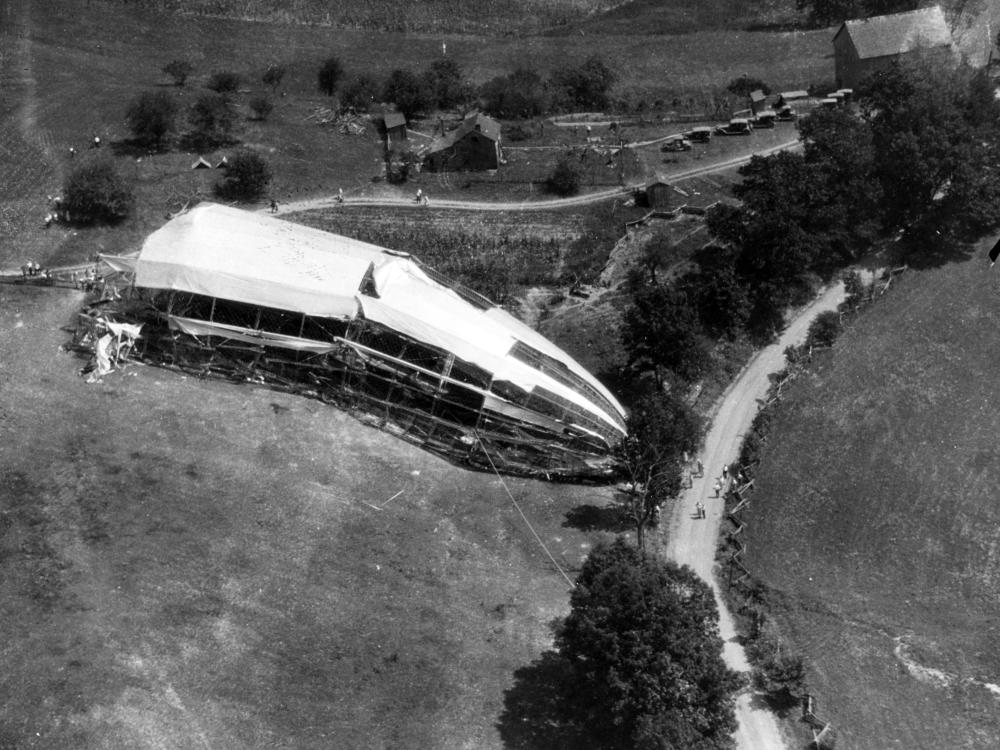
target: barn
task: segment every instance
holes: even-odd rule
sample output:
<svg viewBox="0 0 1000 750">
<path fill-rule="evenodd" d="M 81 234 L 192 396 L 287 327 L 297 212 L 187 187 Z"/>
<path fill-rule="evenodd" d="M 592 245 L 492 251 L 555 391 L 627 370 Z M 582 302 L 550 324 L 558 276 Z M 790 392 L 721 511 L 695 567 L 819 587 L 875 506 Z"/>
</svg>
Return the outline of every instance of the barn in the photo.
<svg viewBox="0 0 1000 750">
<path fill-rule="evenodd" d="M 844 21 L 833 38 L 836 83 L 837 87 L 856 88 L 861 80 L 920 50 L 933 50 L 945 55 L 952 55 L 952 36 L 941 7 L 935 6 L 902 13 Z"/>
<path fill-rule="evenodd" d="M 648 207 L 656 209 L 664 209 L 669 208 L 672 202 L 674 190 L 670 183 L 661 178 L 657 177 L 648 182 L 644 187 L 645 202 Z"/>
<path fill-rule="evenodd" d="M 476 171 L 498 169 L 502 159 L 500 123 L 478 112 L 465 117 L 458 127 L 433 142 L 425 156 L 424 166 L 431 171 Z"/>
<path fill-rule="evenodd" d="M 434 271 L 412 256 L 271 217 L 213 204 L 202 204 L 178 216 L 148 237 L 136 257 L 104 257 L 108 283 L 117 285 L 114 303 L 102 305 L 99 314 L 116 324 L 142 325 L 142 336 L 134 353 L 150 362 L 206 376 L 263 384 L 316 398 L 348 410 L 366 422 L 457 462 L 474 468 L 556 479 L 607 479 L 616 471 L 615 449 L 626 434 L 624 410 L 608 389 L 564 351 L 487 299 Z"/>
</svg>

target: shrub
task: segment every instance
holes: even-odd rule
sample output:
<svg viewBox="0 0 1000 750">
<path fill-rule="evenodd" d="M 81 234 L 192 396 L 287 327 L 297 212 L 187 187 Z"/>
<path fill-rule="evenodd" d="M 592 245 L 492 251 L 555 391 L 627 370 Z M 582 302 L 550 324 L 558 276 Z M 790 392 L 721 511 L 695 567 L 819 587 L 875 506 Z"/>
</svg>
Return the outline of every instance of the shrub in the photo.
<svg viewBox="0 0 1000 750">
<path fill-rule="evenodd" d="M 616 77 L 599 56 L 591 56 L 581 65 L 564 67 L 554 72 L 551 81 L 552 88 L 558 92 L 559 103 L 565 107 L 605 108 L 608 103 L 608 95 Z"/>
<path fill-rule="evenodd" d="M 165 91 L 148 91 L 140 94 L 129 106 L 126 113 L 126 121 L 130 130 L 138 141 L 151 146 L 160 147 L 168 134 L 174 129 L 175 119 L 178 106 L 176 100 Z"/>
<path fill-rule="evenodd" d="M 193 66 L 189 62 L 181 60 L 173 60 L 163 67 L 162 70 L 173 78 L 176 86 L 183 86 L 191 72 L 193 71 Z"/>
<path fill-rule="evenodd" d="M 215 186 L 215 193 L 223 199 L 247 202 L 257 200 L 264 195 L 272 179 L 270 167 L 258 153 L 249 149 L 240 149 L 226 161 L 224 177 Z"/>
<path fill-rule="evenodd" d="M 134 204 L 134 195 L 131 185 L 116 169 L 109 157 L 99 157 L 79 163 L 69 174 L 63 188 L 64 207 L 68 215 L 73 222 L 84 224 L 103 223 L 114 223 L 122 220 L 128 216 Z"/>
<path fill-rule="evenodd" d="M 770 93 L 770 87 L 762 80 L 744 74 L 744 75 L 730 81 L 726 88 L 731 93 L 739 97 L 745 98 L 749 96 L 752 91 L 761 90 L 765 95 Z"/>
<path fill-rule="evenodd" d="M 265 71 L 262 76 L 262 82 L 266 85 L 271 87 L 275 92 L 280 85 L 285 75 L 286 71 L 285 67 L 277 64 L 271 64 Z"/>
<path fill-rule="evenodd" d="M 241 83 L 241 76 L 233 72 L 218 72 L 211 75 L 206 85 L 206 87 L 221 94 L 235 93 L 238 89 Z"/>
<path fill-rule="evenodd" d="M 563 156 L 559 160 L 554 170 L 547 180 L 547 188 L 552 192 L 561 196 L 571 196 L 579 192 L 582 175 L 577 163 L 570 156 Z"/>
<path fill-rule="evenodd" d="M 539 75 L 531 69 L 519 68 L 509 75 L 497 77 L 483 84 L 480 90 L 480 95 L 485 110 L 496 117 L 511 118 L 529 118 L 545 113 L 549 106 L 548 94 Z"/>
<path fill-rule="evenodd" d="M 209 145 L 226 142 L 230 137 L 232 127 L 235 121 L 235 113 L 228 99 L 221 94 L 211 93 L 200 96 L 191 107 L 188 116 L 189 121 L 193 128 L 192 136 L 196 142 L 200 144 Z"/>
<path fill-rule="evenodd" d="M 317 75 L 317 82 L 319 90 L 329 96 L 333 96 L 343 75 L 343 67 L 338 57 L 328 57 L 322 64 Z"/>
<path fill-rule="evenodd" d="M 419 166 L 422 162 L 421 157 L 415 152 L 411 150 L 400 151 L 394 150 L 389 153 L 387 160 L 387 170 L 386 177 L 389 182 L 398 184 L 406 181 L 412 173 L 419 171 Z"/>
<path fill-rule="evenodd" d="M 817 347 L 828 347 L 832 346 L 840 332 L 841 326 L 839 313 L 835 311 L 825 311 L 817 316 L 809 327 L 806 341 L 807 345 Z"/>
<path fill-rule="evenodd" d="M 254 114 L 256 119 L 263 120 L 271 113 L 274 107 L 272 100 L 267 96 L 262 94 L 254 96 L 250 101 L 249 105 Z"/>
</svg>

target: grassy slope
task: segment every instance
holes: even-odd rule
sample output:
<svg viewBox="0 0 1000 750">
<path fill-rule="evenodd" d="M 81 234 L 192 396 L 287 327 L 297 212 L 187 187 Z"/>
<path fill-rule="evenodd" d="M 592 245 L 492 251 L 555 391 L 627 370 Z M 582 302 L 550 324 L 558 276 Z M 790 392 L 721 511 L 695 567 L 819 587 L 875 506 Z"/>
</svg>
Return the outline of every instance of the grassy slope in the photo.
<svg viewBox="0 0 1000 750">
<path fill-rule="evenodd" d="M 1000 743 L 997 699 L 964 678 L 1000 682 L 1000 625 L 996 605 L 1000 591 L 1000 507 L 995 496 L 1000 479 L 1000 413 L 996 405 L 996 365 L 1000 342 L 1000 300 L 994 276 L 978 258 L 929 271 L 911 272 L 840 338 L 831 357 L 790 391 L 767 447 L 748 528 L 749 569 L 785 595 L 788 609 L 780 617 L 814 666 L 808 680 L 820 699 L 821 715 L 835 723 L 850 747 L 991 748 Z M 897 637 L 904 637 L 909 655 L 923 665 L 958 676 L 950 688 L 914 676 L 894 654 Z"/>
<path fill-rule="evenodd" d="M 89 748 L 181 747 L 252 748 L 500 747 L 495 724 L 514 670 L 531 662 L 548 643 L 547 623 L 567 607 L 566 587 L 521 523 L 495 477 L 463 471 L 315 401 L 141 367 L 88 386 L 75 373 L 82 362 L 57 350 L 66 337 L 58 328 L 79 305 L 72 293 L 4 288 L 0 289 L 0 376 L 5 392 L 0 418 L 0 694 L 0 747 Z M 607 490 L 509 480 L 512 490 L 555 555 L 572 570 L 594 538 L 562 526 L 566 512 L 580 504 L 604 504 Z M 365 504 L 382 505 L 402 489 L 383 512 Z"/>
</svg>

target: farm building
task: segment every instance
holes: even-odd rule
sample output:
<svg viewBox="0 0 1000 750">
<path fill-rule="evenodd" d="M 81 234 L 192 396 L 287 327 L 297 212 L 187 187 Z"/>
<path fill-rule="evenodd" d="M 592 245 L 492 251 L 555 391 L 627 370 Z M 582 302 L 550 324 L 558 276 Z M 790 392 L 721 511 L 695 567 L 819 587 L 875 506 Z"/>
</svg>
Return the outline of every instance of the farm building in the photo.
<svg viewBox="0 0 1000 750">
<path fill-rule="evenodd" d="M 396 143 L 407 140 L 407 122 L 405 117 L 402 113 L 396 112 L 388 112 L 383 115 L 383 124 L 385 132 L 386 144 L 386 149 L 391 149 L 394 143 Z"/>
<path fill-rule="evenodd" d="M 409 255 L 270 217 L 212 204 L 202 204 L 176 217 L 148 237 L 136 257 L 103 257 L 122 299 L 100 308 L 113 322 L 143 325 L 136 356 L 191 372 L 265 384 L 311 396 L 347 409 L 367 422 L 465 465 L 517 474 L 568 479 L 609 477 L 615 469 L 614 449 L 626 433 L 622 406 L 598 380 L 559 348 L 485 298 L 445 278 Z"/>
<path fill-rule="evenodd" d="M 477 112 L 466 117 L 458 127 L 433 142 L 426 155 L 424 163 L 427 168 L 433 171 L 479 170 L 498 169 L 502 158 L 500 124 L 491 118 Z"/>
<path fill-rule="evenodd" d="M 647 183 L 644 189 L 645 201 L 646 205 L 651 208 L 658 209 L 669 208 L 672 201 L 673 187 L 667 182 L 660 178 L 656 178 Z"/>
<path fill-rule="evenodd" d="M 836 83 L 838 87 L 855 88 L 862 79 L 891 65 L 894 61 L 902 59 L 920 50 L 932 50 L 944 55 L 952 55 L 952 36 L 943 12 L 938 5 L 927 8 L 896 14 L 846 21 L 840 26 L 833 39 Z"/>
</svg>

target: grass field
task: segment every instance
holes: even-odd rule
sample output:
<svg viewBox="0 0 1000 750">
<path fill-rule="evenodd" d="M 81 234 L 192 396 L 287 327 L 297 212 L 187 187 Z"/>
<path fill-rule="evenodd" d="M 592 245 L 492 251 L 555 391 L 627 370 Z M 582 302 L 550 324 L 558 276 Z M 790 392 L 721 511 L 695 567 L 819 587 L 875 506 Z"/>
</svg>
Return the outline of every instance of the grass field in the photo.
<svg viewBox="0 0 1000 750">
<path fill-rule="evenodd" d="M 1000 683 L 1000 505 L 996 502 L 1000 476 L 1000 412 L 996 405 L 996 366 L 1000 343 L 1000 297 L 995 276 L 978 257 L 932 269 L 906 272 L 894 288 L 848 329 L 814 372 L 789 390 L 767 444 L 747 527 L 748 567 L 772 588 L 778 621 L 812 665 L 807 681 L 819 700 L 819 716 L 834 723 L 846 748 L 994 748 L 1000 745 L 1000 697 L 985 686 Z"/>
<path fill-rule="evenodd" d="M 168 371 L 138 366 L 89 386 L 76 373 L 82 362 L 58 349 L 68 336 L 58 329 L 76 310 L 80 300 L 71 292 L 0 287 L 0 383 L 0 592 L 2 649 L 0 747 L 53 749 L 164 747 L 261 748 L 497 748 L 503 699 L 516 669 L 528 665 L 549 643 L 548 623 L 567 607 L 566 586 L 520 520 L 495 477 L 460 469 L 315 401 L 246 386 L 187 378 Z M 574 570 L 598 535 L 566 526 L 570 510 L 607 503 L 607 489 L 506 480 L 560 564 Z"/>
</svg>

